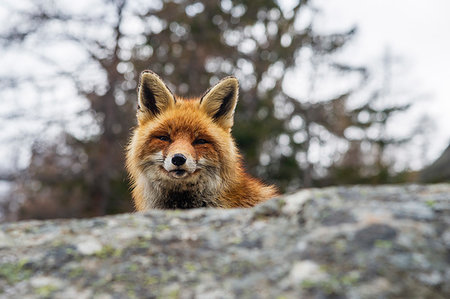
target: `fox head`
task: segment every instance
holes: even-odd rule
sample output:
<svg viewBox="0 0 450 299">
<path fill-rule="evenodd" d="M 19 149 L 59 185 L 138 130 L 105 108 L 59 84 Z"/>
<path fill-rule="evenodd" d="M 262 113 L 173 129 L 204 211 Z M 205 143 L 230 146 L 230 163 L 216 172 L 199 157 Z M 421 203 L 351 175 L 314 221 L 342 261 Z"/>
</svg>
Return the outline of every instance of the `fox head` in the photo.
<svg viewBox="0 0 450 299">
<path fill-rule="evenodd" d="M 141 74 L 138 92 L 138 109 L 137 114 L 138 124 L 134 131 L 127 153 L 127 167 L 134 185 L 133 194 L 138 211 L 150 208 L 188 208 L 208 206 L 220 206 L 220 202 L 215 202 L 216 194 L 234 180 L 239 158 L 237 150 L 231 135 L 234 113 L 238 98 L 238 80 L 233 77 L 226 77 L 209 89 L 199 98 L 186 99 L 175 96 L 158 76 L 149 70 Z"/>
</svg>

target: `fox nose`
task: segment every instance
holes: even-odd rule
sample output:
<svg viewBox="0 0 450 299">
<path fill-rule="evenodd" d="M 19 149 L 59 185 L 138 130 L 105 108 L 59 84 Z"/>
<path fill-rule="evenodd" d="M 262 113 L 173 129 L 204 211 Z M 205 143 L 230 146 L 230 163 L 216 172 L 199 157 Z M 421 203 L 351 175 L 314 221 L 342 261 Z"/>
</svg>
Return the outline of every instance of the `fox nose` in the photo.
<svg viewBox="0 0 450 299">
<path fill-rule="evenodd" d="M 176 153 L 178 154 L 175 154 L 172 158 L 172 164 L 177 165 L 175 166 L 180 166 L 184 164 L 186 161 L 186 157 L 182 154 Z"/>
</svg>

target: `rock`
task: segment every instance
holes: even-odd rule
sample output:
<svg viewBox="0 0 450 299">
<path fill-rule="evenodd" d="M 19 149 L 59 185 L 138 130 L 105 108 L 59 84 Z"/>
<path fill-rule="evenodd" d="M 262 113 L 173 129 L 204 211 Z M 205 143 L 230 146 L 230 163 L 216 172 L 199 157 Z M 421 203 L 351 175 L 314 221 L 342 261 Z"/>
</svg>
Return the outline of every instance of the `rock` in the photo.
<svg viewBox="0 0 450 299">
<path fill-rule="evenodd" d="M 0 225 L 0 298 L 257 298 L 450 298 L 450 184 L 422 186 L 337 187 L 321 189 L 310 189 L 277 198 L 251 209 L 222 210 L 216 209 L 203 209 L 183 211 L 154 211 L 78 220 L 31 221 Z"/>
<path fill-rule="evenodd" d="M 448 182 L 450 182 L 450 144 L 439 157 L 431 164 L 420 171 L 419 176 L 420 181 L 424 183 Z"/>
</svg>

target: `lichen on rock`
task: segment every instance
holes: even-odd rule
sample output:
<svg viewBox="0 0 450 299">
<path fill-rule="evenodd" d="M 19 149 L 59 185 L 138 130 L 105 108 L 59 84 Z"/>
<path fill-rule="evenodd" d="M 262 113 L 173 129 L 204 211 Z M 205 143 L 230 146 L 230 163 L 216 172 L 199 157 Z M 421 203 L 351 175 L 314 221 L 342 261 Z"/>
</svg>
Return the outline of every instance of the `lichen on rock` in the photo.
<svg viewBox="0 0 450 299">
<path fill-rule="evenodd" d="M 184 211 L 156 211 L 79 220 L 30 221 L 0 225 L 0 298 L 280 298 L 450 298 L 450 184 L 424 185 L 366 187 L 362 186 L 303 190 L 293 194 L 274 199 L 254 208 L 233 210 L 203 209 Z"/>
</svg>

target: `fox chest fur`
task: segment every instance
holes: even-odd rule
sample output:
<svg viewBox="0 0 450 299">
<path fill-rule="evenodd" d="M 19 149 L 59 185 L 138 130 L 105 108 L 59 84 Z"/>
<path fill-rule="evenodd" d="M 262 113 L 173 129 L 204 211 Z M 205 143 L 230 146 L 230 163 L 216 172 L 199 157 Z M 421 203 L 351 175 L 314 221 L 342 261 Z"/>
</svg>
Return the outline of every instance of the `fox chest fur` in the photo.
<svg viewBox="0 0 450 299">
<path fill-rule="evenodd" d="M 142 72 L 138 94 L 139 104 L 137 114 L 138 122 L 127 149 L 126 164 L 132 183 L 132 195 L 137 211 L 152 209 L 181 209 L 207 207 L 231 208 L 236 207 L 251 207 L 276 195 L 276 189 L 272 186 L 267 186 L 245 173 L 241 163 L 241 159 L 231 134 L 234 112 L 238 97 L 238 80 L 233 77 L 227 77 L 211 88 L 200 98 L 185 99 L 174 96 L 160 78 L 150 71 Z"/>
</svg>

